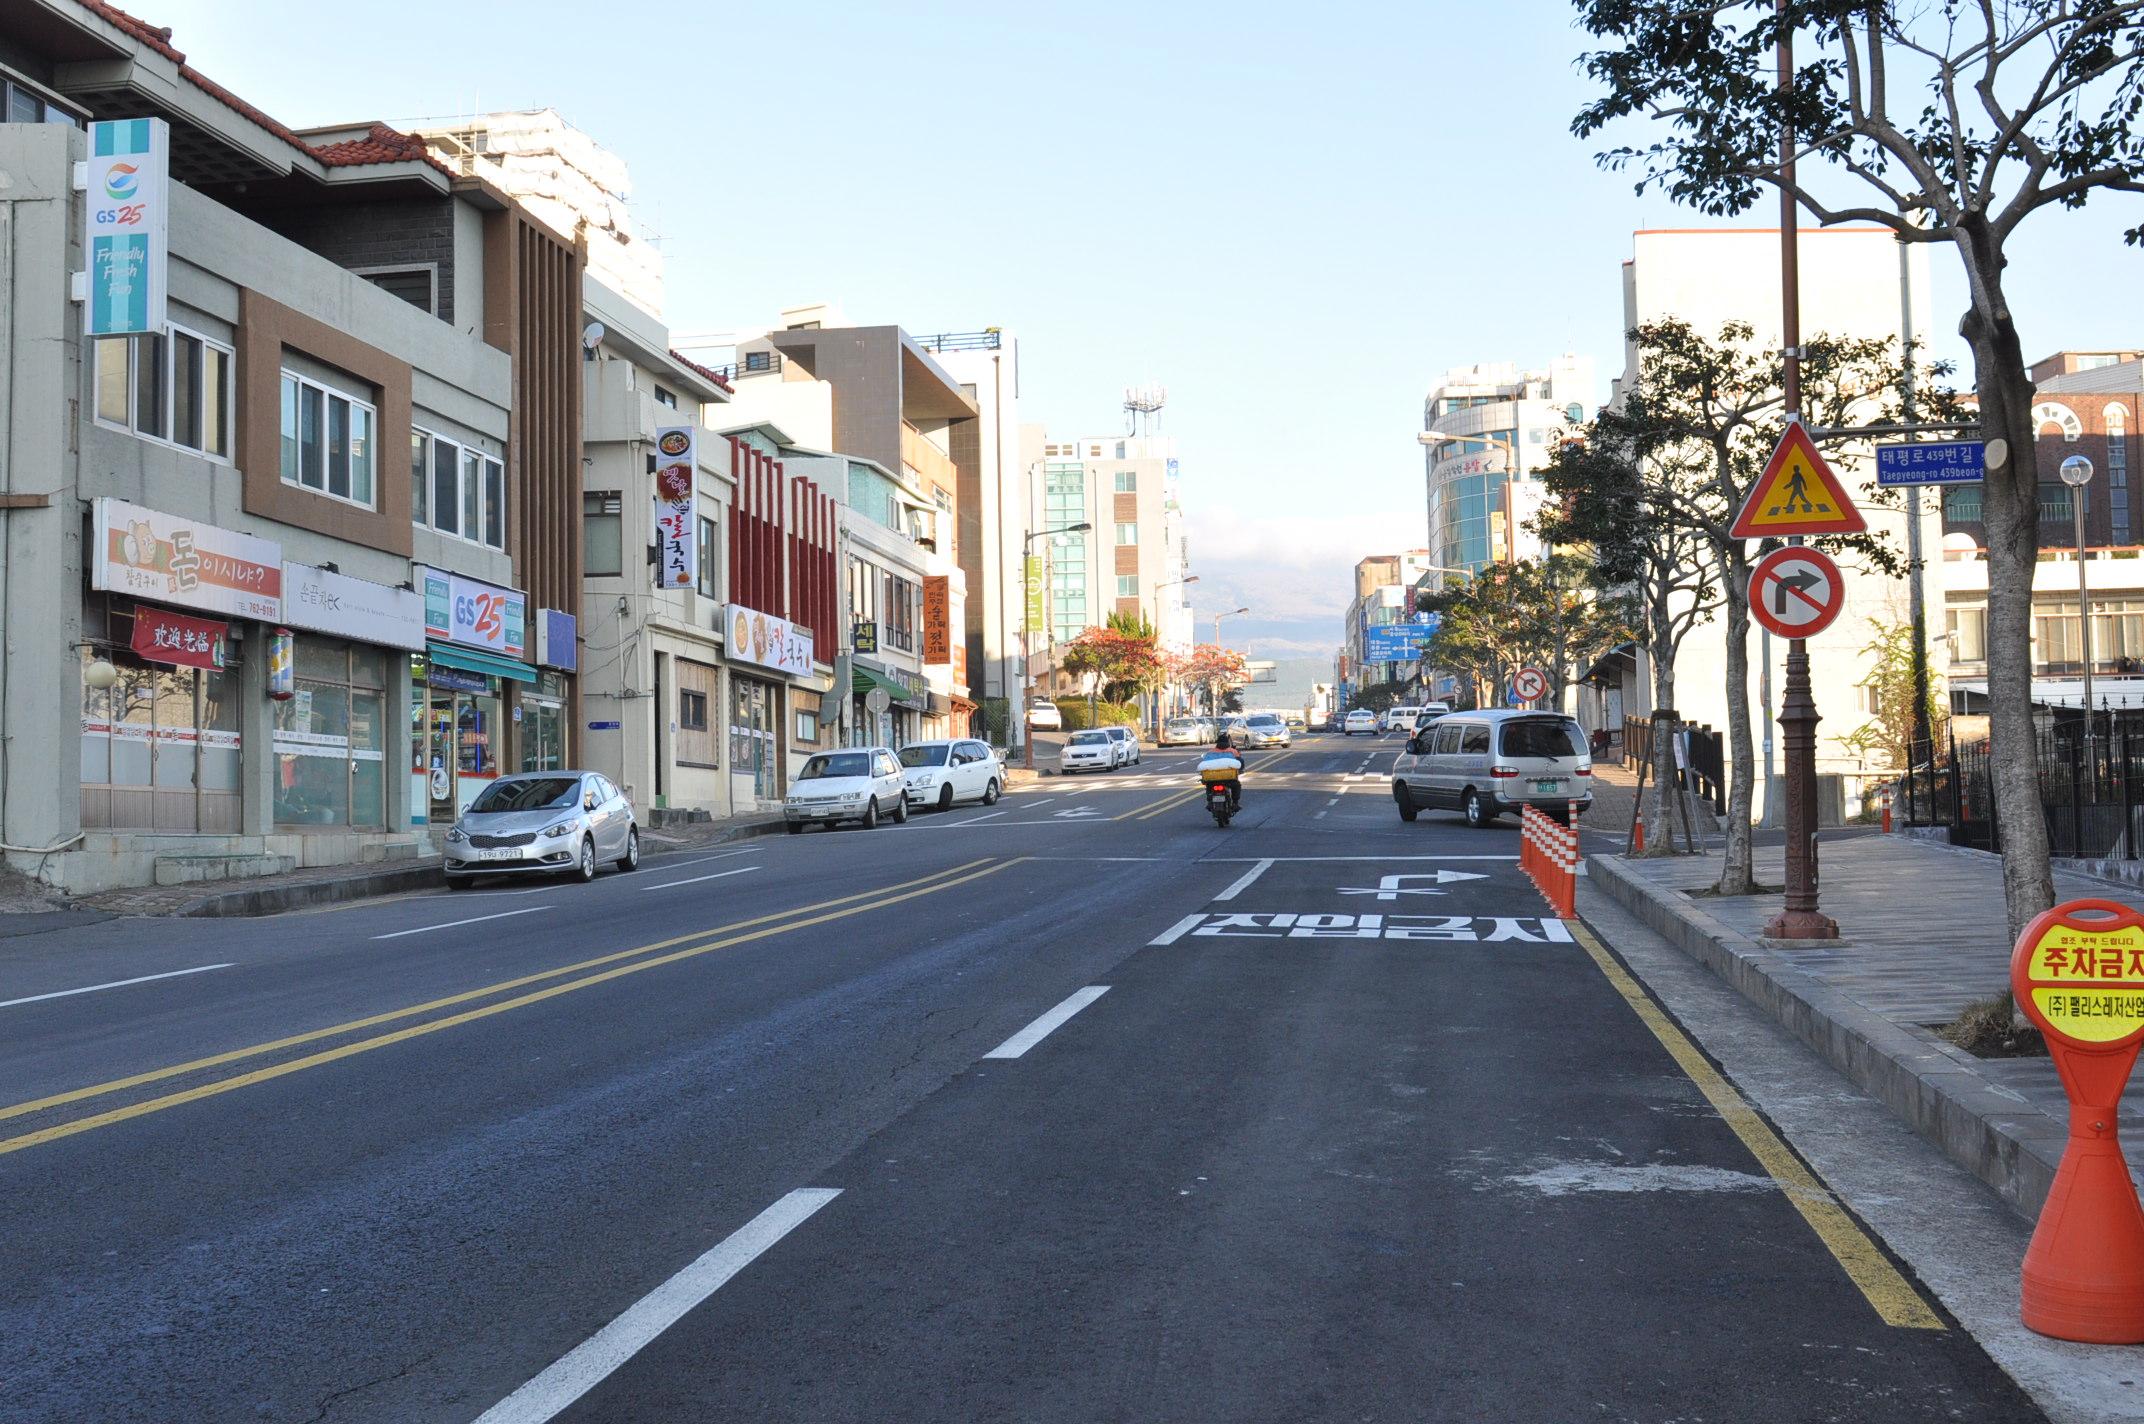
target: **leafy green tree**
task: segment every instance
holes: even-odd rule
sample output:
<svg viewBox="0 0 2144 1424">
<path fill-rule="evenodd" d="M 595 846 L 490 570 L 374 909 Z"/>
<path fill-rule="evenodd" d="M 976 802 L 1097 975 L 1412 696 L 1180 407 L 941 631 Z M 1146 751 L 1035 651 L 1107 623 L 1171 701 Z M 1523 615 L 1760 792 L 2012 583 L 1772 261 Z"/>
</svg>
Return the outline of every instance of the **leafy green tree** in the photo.
<svg viewBox="0 0 2144 1424">
<path fill-rule="evenodd" d="M 1874 625 L 1876 636 L 1861 651 L 1869 660 L 1868 671 L 1858 685 L 1873 694 L 1874 713 L 1855 731 L 1839 740 L 1865 756 L 1878 757 L 1882 770 L 1905 769 L 1916 732 L 1912 626 L 1910 620 L 1881 620 Z M 1943 699 L 1931 688 L 1923 711 L 1932 736 L 1940 741 L 1948 724 Z"/>
<path fill-rule="evenodd" d="M 1604 593 L 1589 581 L 1583 558 L 1564 553 L 1540 560 L 1492 563 L 1441 592 L 1421 594 L 1417 606 L 1441 619 L 1425 653 L 1426 662 L 1459 671 L 1500 690 L 1522 666 L 1538 666 L 1549 674 L 1551 705 L 1561 706 L 1573 662 L 1586 663 L 1630 638 L 1632 608 L 1626 596 L 1617 590 Z"/>
<path fill-rule="evenodd" d="M 1602 162 L 1709 214 L 1742 214 L 1769 188 L 1781 193 L 1789 222 L 1803 209 L 1825 224 L 1861 220 L 1891 228 L 1902 242 L 1946 244 L 1957 254 L 1969 299 L 1959 329 L 1972 351 L 1982 435 L 2005 442 L 2009 458 L 1991 463 L 1982 491 L 1989 569 L 1987 642 L 1993 778 L 2011 932 L 2052 903 L 2053 888 L 2033 755 L 2030 625 L 2038 532 L 2033 387 L 2005 287 L 2010 244 L 2028 218 L 2048 208 L 2079 208 L 2095 195 L 2144 192 L 2144 4 L 2136 0 L 1995 0 L 1906 3 L 1896 0 L 1574 0 L 1580 26 L 1604 44 L 1580 63 L 1605 92 L 1572 123 L 1581 138 L 1631 119 L 1652 121 L 1665 135 L 1602 152 Z M 1776 82 L 1780 40 L 1792 45 L 1791 84 Z M 2126 233 L 2131 245 L 2144 239 L 2143 224 Z"/>
</svg>

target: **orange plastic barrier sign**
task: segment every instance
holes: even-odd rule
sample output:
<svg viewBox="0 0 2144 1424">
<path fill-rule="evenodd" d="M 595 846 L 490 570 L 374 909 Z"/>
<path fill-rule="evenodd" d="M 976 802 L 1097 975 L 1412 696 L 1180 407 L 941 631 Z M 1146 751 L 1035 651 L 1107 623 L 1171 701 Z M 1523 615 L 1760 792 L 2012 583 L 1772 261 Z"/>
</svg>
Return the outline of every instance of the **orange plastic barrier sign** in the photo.
<svg viewBox="0 0 2144 1424">
<path fill-rule="evenodd" d="M 2069 1139 L 2023 1264 L 2021 1315 L 2027 1327 L 2054 1338 L 2099 1344 L 2144 1344 L 2144 1214 L 2117 1136 L 2119 1101 L 2144 1040 L 2144 915 L 2116 902 L 2087 899 L 2060 904 L 2028 924 L 2014 948 L 2010 977 L 2017 1004 L 2043 1034 L 2070 1101 Z"/>
</svg>

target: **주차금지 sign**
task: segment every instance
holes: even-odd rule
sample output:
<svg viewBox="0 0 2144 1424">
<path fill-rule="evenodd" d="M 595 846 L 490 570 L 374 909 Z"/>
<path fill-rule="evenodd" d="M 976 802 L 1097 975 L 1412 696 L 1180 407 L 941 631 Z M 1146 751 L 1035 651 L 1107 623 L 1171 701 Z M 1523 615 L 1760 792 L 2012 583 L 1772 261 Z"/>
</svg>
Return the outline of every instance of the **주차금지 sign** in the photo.
<svg viewBox="0 0 2144 1424">
<path fill-rule="evenodd" d="M 108 497 L 98 497 L 93 505 L 95 548 L 89 560 L 91 587 L 233 616 L 265 620 L 279 620 L 282 610 L 283 568 L 279 544 Z"/>
<path fill-rule="evenodd" d="M 729 617 L 727 654 L 733 660 L 741 660 L 800 677 L 811 675 L 814 658 L 814 640 L 810 630 L 780 617 L 732 604 Z"/>
<path fill-rule="evenodd" d="M 515 659 L 523 659 L 526 649 L 527 607 L 525 594 L 436 569 L 421 568 L 426 634 L 432 638 L 482 649 Z"/>
<path fill-rule="evenodd" d="M 90 123 L 85 202 L 85 233 L 88 262 L 84 333 L 93 337 L 163 332 L 167 319 L 169 181 L 168 177 L 169 129 L 162 119 L 143 118 Z"/>
<path fill-rule="evenodd" d="M 697 462 L 695 428 L 690 426 L 662 426 L 656 430 L 655 510 L 658 539 L 658 585 L 668 588 L 693 588 L 697 573 L 696 526 L 694 505 Z"/>
</svg>

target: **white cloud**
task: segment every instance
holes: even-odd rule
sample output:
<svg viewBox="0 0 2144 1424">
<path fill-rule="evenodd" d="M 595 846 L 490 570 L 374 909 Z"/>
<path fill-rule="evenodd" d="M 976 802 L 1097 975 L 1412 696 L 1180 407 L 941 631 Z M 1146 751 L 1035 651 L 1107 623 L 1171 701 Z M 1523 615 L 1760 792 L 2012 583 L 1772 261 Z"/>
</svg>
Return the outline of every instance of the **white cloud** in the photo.
<svg viewBox="0 0 2144 1424">
<path fill-rule="evenodd" d="M 1338 641 L 1339 625 L 1352 594 L 1352 566 L 1363 557 L 1421 546 L 1424 534 L 1419 510 L 1354 516 L 1317 513 L 1317 490 L 1305 487 L 1292 508 L 1276 505 L 1193 507 L 1185 512 L 1191 567 L 1201 578 L 1192 592 L 1195 605 L 1205 610 L 1248 605 L 1256 619 L 1275 623 L 1316 622 L 1331 630 L 1316 646 L 1325 650 Z"/>
</svg>

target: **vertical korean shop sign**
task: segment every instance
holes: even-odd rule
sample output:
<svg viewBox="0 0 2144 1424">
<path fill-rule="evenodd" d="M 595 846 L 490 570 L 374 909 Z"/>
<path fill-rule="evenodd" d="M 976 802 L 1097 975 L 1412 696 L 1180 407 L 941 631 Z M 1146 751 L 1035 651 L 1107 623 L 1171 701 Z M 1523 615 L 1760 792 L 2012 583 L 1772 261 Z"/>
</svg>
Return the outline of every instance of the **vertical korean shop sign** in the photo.
<svg viewBox="0 0 2144 1424">
<path fill-rule="evenodd" d="M 143 118 L 91 123 L 86 193 L 87 297 L 85 304 L 85 333 L 92 337 L 160 332 L 165 328 L 168 265 L 169 129 L 162 119 Z"/>
<path fill-rule="evenodd" d="M 932 575 L 923 579 L 923 661 L 930 665 L 947 665 L 953 661 L 949 575 Z"/>
<path fill-rule="evenodd" d="M 657 451 L 655 505 L 659 550 L 659 586 L 667 588 L 689 588 L 695 585 L 697 571 L 696 526 L 694 511 L 694 494 L 697 470 L 695 429 L 689 426 L 667 426 L 656 429 Z"/>
</svg>

